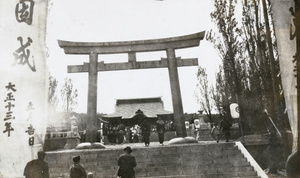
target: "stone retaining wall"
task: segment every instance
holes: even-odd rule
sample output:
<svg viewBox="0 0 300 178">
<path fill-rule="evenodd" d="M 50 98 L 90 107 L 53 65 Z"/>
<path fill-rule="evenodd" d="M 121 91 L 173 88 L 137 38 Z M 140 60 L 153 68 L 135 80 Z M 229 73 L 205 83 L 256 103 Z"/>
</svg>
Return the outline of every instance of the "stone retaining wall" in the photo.
<svg viewBox="0 0 300 178">
<path fill-rule="evenodd" d="M 149 147 L 133 148 L 133 154 L 137 160 L 136 177 L 150 177 L 180 175 L 180 176 L 191 175 L 197 175 L 217 177 L 219 176 L 240 177 L 257 176 L 256 173 L 238 149 L 231 143 L 224 143 L 220 144 L 210 144 L 206 145 L 200 144 L 174 145 L 169 145 L 161 147 Z M 54 178 L 61 177 L 69 177 L 69 168 L 72 164 L 72 157 L 76 155 L 81 155 L 81 162 L 85 167 L 88 172 L 92 172 L 95 178 L 108 178 L 113 177 L 117 169 L 117 160 L 119 155 L 123 153 L 123 150 L 120 146 L 118 149 L 84 150 L 79 151 L 75 150 L 50 152 L 47 152 L 46 160 L 49 164 L 50 172 L 50 177 Z"/>
</svg>

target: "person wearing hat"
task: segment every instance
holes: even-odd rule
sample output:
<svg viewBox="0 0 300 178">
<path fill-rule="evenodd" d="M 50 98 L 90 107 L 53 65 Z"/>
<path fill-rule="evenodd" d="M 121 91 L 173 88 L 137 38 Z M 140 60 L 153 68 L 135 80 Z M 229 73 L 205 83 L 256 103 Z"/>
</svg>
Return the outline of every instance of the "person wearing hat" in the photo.
<svg viewBox="0 0 300 178">
<path fill-rule="evenodd" d="M 40 151 L 36 154 L 38 155 L 38 159 L 33 160 L 27 163 L 24 170 L 24 174 L 23 175 L 27 178 L 49 178 L 49 168 L 47 162 L 44 161 L 45 155 L 46 155 L 45 152 L 41 151 Z"/>
<path fill-rule="evenodd" d="M 85 169 L 81 163 L 80 165 L 80 156 L 78 155 L 79 156 L 74 156 L 73 159 L 73 164 L 70 168 L 70 177 L 73 178 L 86 178 L 87 176 Z"/>
<path fill-rule="evenodd" d="M 119 165 L 118 173 L 117 175 L 122 178 L 135 178 L 135 175 L 134 166 L 135 168 L 137 164 L 136 163 L 135 157 L 130 154 L 132 151 L 131 147 L 128 146 L 124 148 L 124 154 L 121 155 L 118 160 L 118 167 Z"/>
</svg>

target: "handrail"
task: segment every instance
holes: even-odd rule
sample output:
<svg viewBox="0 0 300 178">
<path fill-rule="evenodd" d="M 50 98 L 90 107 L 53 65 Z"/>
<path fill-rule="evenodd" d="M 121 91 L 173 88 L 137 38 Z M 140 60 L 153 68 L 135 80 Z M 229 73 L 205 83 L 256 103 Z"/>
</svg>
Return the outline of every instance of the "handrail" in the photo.
<svg viewBox="0 0 300 178">
<path fill-rule="evenodd" d="M 243 145 L 242 143 L 238 141 L 239 142 L 235 142 L 235 144 L 242 153 L 246 158 L 247 160 L 257 173 L 257 175 L 261 177 L 262 178 L 268 178 L 268 177 L 264 171 L 258 164 L 247 150 Z"/>
</svg>

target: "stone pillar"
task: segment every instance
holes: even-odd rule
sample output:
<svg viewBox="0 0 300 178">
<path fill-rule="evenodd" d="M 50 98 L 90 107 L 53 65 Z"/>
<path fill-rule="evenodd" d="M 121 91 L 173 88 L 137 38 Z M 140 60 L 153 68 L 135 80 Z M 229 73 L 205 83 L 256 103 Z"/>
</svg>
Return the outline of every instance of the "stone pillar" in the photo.
<svg viewBox="0 0 300 178">
<path fill-rule="evenodd" d="M 175 54 L 175 50 L 171 48 L 167 50 L 168 66 L 169 75 L 170 81 L 171 92 L 172 96 L 172 100 L 174 116 L 174 124 L 177 136 L 180 137 L 186 137 L 187 135 L 185 125 L 185 121 L 183 111 L 182 100 L 181 96 L 179 80 L 177 66 L 177 62 Z"/>
<path fill-rule="evenodd" d="M 97 53 L 91 52 L 89 56 L 89 73 L 88 78 L 89 76 L 88 83 L 88 94 L 87 111 L 88 119 L 87 117 L 86 134 L 86 142 L 90 142 L 92 143 L 97 141 L 97 129 L 98 131 L 97 124 L 97 79 L 98 75 L 97 71 L 98 55 Z"/>
</svg>

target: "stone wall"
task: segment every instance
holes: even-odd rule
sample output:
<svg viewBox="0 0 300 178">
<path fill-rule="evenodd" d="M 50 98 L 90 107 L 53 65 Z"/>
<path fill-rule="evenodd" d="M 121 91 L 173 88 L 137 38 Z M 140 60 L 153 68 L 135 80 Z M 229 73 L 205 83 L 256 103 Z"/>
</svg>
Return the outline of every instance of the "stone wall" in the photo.
<svg viewBox="0 0 300 178">
<path fill-rule="evenodd" d="M 133 151 L 132 155 L 135 156 L 137 162 L 136 173 L 136 177 L 178 176 L 185 177 L 188 175 L 194 175 L 208 177 L 216 177 L 220 176 L 227 177 L 243 177 L 256 176 L 256 173 L 238 148 L 232 143 L 223 143 L 221 144 L 211 144 L 207 145 L 199 144 L 175 145 L 169 145 L 161 147 L 145 147 L 137 148 L 133 147 Z M 69 177 L 69 168 L 72 164 L 72 157 L 76 155 L 81 155 L 81 162 L 85 167 L 88 172 L 92 172 L 95 178 L 108 178 L 113 177 L 117 169 L 117 160 L 119 155 L 123 153 L 121 146 L 118 149 L 86 150 L 79 151 L 75 150 L 51 152 L 47 152 L 46 160 L 49 164 L 50 172 L 50 177 L 54 178 L 61 177 Z"/>
</svg>

